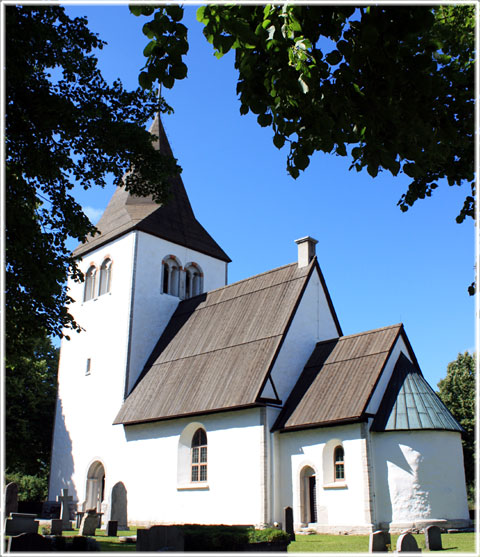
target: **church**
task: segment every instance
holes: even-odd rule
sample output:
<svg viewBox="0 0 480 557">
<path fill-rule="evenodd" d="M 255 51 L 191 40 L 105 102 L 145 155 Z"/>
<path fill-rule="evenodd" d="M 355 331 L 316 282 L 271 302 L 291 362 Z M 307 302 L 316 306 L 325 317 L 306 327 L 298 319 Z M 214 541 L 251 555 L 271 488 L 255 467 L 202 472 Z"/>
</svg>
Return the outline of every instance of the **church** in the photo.
<svg viewBox="0 0 480 557">
<path fill-rule="evenodd" d="M 315 253 L 316 240 L 308 236 L 298 239 L 298 261 L 232 284 L 227 283 L 228 256 L 197 220 L 179 175 L 172 180 L 170 201 L 161 206 L 149 199 L 132 196 L 121 187 L 116 190 L 97 226 L 100 232 L 74 250 L 86 281 L 69 283 L 70 311 L 84 331 L 62 340 L 49 491 L 51 501 L 67 487 L 79 511 L 96 508 L 104 520 L 119 520 L 119 526 L 163 524 L 230 524 L 264 526 L 283 523 L 284 507 L 292 507 L 295 529 L 309 528 L 320 533 L 369 533 L 380 528 L 394 532 L 433 524 L 443 527 L 469 527 L 461 440 L 462 430 L 424 378 L 402 323 L 344 336 Z M 159 116 L 150 128 L 157 148 L 168 155 L 172 152 Z"/>
</svg>

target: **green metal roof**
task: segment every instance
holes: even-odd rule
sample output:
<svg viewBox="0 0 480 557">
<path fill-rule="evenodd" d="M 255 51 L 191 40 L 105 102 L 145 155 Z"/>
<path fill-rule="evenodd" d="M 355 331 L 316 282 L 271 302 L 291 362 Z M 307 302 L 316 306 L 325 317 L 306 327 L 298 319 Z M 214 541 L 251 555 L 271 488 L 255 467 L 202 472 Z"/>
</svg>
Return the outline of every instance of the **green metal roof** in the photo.
<svg viewBox="0 0 480 557">
<path fill-rule="evenodd" d="M 447 430 L 463 432 L 463 428 L 458 423 L 421 374 L 407 357 L 402 352 L 396 364 L 384 396 L 372 425 L 372 431 L 415 430 L 423 429 L 438 430 Z"/>
</svg>

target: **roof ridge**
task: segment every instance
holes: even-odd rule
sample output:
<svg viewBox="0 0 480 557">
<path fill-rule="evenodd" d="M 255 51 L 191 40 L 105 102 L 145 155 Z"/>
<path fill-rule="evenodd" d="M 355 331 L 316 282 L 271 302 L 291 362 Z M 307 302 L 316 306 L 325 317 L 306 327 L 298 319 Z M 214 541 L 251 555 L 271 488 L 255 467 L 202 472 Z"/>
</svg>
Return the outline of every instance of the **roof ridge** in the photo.
<svg viewBox="0 0 480 557">
<path fill-rule="evenodd" d="M 403 323 L 398 323 L 396 324 L 382 327 L 366 331 L 358 332 L 360 333 L 355 333 L 348 335 L 344 335 L 339 337 L 335 337 L 317 342 L 316 346 L 327 343 L 335 341 L 339 341 L 344 339 L 348 339 L 365 335 L 377 333 L 386 330 L 390 329 L 403 327 Z"/>
<path fill-rule="evenodd" d="M 266 286 L 247 292 L 238 295 L 227 299 L 217 301 L 212 303 L 207 306 L 201 306 L 203 307 L 196 306 L 191 313 L 199 311 L 238 299 L 242 298 L 242 297 L 251 295 L 254 293 L 260 292 L 276 287 L 280 285 L 290 283 L 302 279 L 306 278 L 307 275 L 303 276 L 292 278 L 276 284 Z M 222 287 L 181 301 L 178 308 L 182 305 L 186 305 L 189 301 L 199 296 L 204 296 L 216 291 L 226 288 L 231 285 L 227 285 L 224 287 Z M 184 310 L 180 309 L 176 315 L 181 315 L 188 311 L 190 314 L 190 310 Z"/>
</svg>

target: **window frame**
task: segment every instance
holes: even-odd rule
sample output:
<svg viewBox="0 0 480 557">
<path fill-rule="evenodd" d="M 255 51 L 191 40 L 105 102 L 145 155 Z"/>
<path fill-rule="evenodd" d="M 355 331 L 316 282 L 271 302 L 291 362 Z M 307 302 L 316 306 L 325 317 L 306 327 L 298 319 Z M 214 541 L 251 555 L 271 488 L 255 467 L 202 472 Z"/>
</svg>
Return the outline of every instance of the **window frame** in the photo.
<svg viewBox="0 0 480 557">
<path fill-rule="evenodd" d="M 345 482 L 346 478 L 345 469 L 345 453 L 344 449 L 342 445 L 337 445 L 334 449 L 333 455 L 334 473 L 334 482 Z M 338 457 L 337 454 L 341 450 L 341 458 Z"/>
<path fill-rule="evenodd" d="M 96 292 L 96 282 L 97 269 L 95 265 L 91 264 L 85 274 L 85 282 L 84 291 L 83 302 L 86 302 L 95 298 L 97 293 Z"/>
<path fill-rule="evenodd" d="M 98 296 L 100 296 L 109 293 L 111 289 L 111 275 L 112 261 L 110 257 L 106 257 L 102 263 L 100 267 L 98 286 Z M 106 284 L 103 285 L 104 280 Z"/>
<path fill-rule="evenodd" d="M 202 428 L 198 428 L 195 432 L 192 438 L 190 456 L 190 482 L 193 484 L 205 484 L 208 480 L 208 441 L 206 431 Z"/>
</svg>

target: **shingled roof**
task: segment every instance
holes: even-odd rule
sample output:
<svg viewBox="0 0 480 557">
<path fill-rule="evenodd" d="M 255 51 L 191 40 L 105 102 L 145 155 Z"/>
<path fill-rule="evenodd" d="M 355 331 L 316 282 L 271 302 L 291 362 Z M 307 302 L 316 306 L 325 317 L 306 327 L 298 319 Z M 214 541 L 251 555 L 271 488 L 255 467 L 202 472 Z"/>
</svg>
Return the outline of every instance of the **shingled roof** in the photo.
<svg viewBox="0 0 480 557">
<path fill-rule="evenodd" d="M 291 430 L 358 421 L 363 418 L 368 403 L 395 343 L 403 328 L 401 324 L 321 342 L 317 344 L 299 379 L 274 425 L 273 430 Z"/>
<path fill-rule="evenodd" d="M 315 258 L 308 266 L 301 268 L 295 263 L 244 280 L 187 300 L 181 301 L 160 339 L 134 388 L 119 411 L 114 423 L 132 424 L 257 405 L 263 389 L 313 268 L 317 265 Z"/>
<path fill-rule="evenodd" d="M 73 252 L 75 256 L 82 256 L 96 248 L 133 230 L 139 230 L 227 262 L 232 261 L 196 219 L 180 176 L 171 179 L 171 197 L 165 205 L 160 205 L 154 202 L 151 197 L 139 197 L 131 195 L 122 187 L 117 188 L 96 227 L 101 233 L 89 237 L 86 242 L 77 247 Z M 162 154 L 173 156 L 162 122 L 157 115 L 149 132 L 158 137 L 155 144 Z"/>
</svg>

